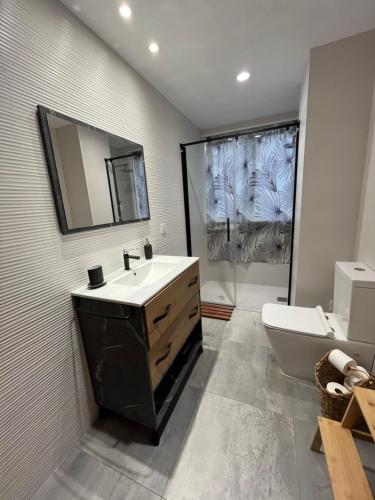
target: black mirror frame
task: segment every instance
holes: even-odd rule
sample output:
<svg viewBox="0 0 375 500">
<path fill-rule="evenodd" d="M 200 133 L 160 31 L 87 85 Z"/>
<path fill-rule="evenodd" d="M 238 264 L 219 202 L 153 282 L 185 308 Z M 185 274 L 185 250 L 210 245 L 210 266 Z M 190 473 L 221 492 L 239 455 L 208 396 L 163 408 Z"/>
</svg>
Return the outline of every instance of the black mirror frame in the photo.
<svg viewBox="0 0 375 500">
<path fill-rule="evenodd" d="M 78 125 L 89 127 L 94 130 L 103 133 L 111 133 L 90 125 L 40 105 L 37 105 L 37 115 L 45 157 L 47 165 L 50 182 L 58 221 L 60 230 L 62 234 L 70 234 L 79 232 L 92 230 L 150 220 L 151 216 L 150 211 L 146 171 L 145 160 L 143 163 L 145 174 L 146 190 L 148 210 L 148 217 L 135 219 L 124 221 L 113 222 L 84 227 L 69 229 L 67 222 L 56 164 L 51 137 L 48 124 L 47 117 L 48 113 L 63 119 L 68 120 Z M 139 145 L 142 149 L 142 153 L 144 158 L 143 146 Z M 120 136 L 115 136 L 122 139 Z"/>
</svg>

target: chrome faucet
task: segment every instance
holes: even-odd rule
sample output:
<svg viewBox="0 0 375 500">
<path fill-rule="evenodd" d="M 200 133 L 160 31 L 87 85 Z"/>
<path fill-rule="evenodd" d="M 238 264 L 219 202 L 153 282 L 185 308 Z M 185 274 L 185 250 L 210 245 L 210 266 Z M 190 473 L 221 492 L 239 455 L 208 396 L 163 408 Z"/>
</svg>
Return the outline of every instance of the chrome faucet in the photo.
<svg viewBox="0 0 375 500">
<path fill-rule="evenodd" d="M 125 270 L 130 270 L 130 266 L 129 259 L 134 259 L 139 260 L 140 258 L 140 256 L 129 255 L 129 251 L 128 250 L 124 250 L 123 252 L 123 256 L 124 260 Z"/>
</svg>

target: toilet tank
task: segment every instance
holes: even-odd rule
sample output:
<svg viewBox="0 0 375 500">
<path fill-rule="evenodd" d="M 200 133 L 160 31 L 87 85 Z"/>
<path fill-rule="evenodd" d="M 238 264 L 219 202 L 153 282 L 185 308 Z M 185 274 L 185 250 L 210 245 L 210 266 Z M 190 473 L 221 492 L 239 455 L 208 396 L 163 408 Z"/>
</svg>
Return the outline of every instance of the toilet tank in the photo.
<svg viewBox="0 0 375 500">
<path fill-rule="evenodd" d="M 375 344 L 375 272 L 366 265 L 359 262 L 336 262 L 335 267 L 334 298 L 334 305 L 333 312 L 343 334 L 350 340 Z"/>
</svg>

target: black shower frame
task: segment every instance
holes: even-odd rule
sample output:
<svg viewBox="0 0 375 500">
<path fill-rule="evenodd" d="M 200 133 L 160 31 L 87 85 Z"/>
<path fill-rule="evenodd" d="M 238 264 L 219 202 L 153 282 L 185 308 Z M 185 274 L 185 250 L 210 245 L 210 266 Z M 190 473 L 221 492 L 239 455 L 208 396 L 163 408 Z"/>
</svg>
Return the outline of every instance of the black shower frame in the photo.
<svg viewBox="0 0 375 500">
<path fill-rule="evenodd" d="M 109 165 L 111 165 L 113 161 L 130 157 L 143 155 L 143 151 L 138 151 L 124 155 L 109 158 L 105 158 L 104 160 L 106 167 L 107 178 L 108 182 L 111 202 L 112 210 L 114 221 L 116 221 L 116 216 L 114 206 L 114 201 L 111 187 L 110 178 Z M 116 174 L 115 176 L 113 172 L 113 179 L 115 190 L 117 200 L 119 200 L 118 184 L 116 178 Z M 114 169 L 122 165 L 112 165 L 113 170 Z M 117 210 L 118 208 L 118 203 L 116 202 Z M 121 218 L 118 213 L 117 217 Z"/>
<path fill-rule="evenodd" d="M 300 120 L 292 120 L 294 121 L 282 122 L 268 126 L 258 127 L 248 129 L 224 135 L 210 136 L 199 140 L 186 143 L 180 143 L 183 188 L 185 217 L 186 237 L 187 252 L 188 256 L 192 256 L 191 232 L 188 183 L 188 177 L 186 153 L 186 148 L 194 145 L 232 138 L 237 138 L 241 136 L 246 135 L 266 132 L 283 128 L 287 128 L 296 127 L 297 130 L 296 137 L 295 172 L 294 179 L 293 204 L 290 257 L 289 270 L 288 293 L 288 305 L 290 305 L 291 299 L 292 270 L 293 266 L 293 251 L 294 247 L 295 219 L 296 192 L 297 184 L 298 163 L 299 141 L 299 134 Z"/>
</svg>

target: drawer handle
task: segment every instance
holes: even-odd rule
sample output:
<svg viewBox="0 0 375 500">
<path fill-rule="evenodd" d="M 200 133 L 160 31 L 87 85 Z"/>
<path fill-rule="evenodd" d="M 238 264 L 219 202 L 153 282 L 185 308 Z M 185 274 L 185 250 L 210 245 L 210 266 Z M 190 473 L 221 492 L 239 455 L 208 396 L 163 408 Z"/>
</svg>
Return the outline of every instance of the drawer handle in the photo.
<svg viewBox="0 0 375 500">
<path fill-rule="evenodd" d="M 172 343 L 170 341 L 167 346 L 167 350 L 166 354 L 165 354 L 159 358 L 155 361 L 155 366 L 156 366 L 166 359 L 169 355 L 171 350 Z"/>
<path fill-rule="evenodd" d="M 194 285 L 198 282 L 198 276 L 196 276 L 189 282 L 188 286 L 189 288 Z"/>
<path fill-rule="evenodd" d="M 188 319 L 190 319 L 194 317 L 198 312 L 199 307 L 197 306 L 196 305 L 192 312 L 188 317 Z"/>
<path fill-rule="evenodd" d="M 155 325 L 156 324 L 167 316 L 169 312 L 171 305 L 172 304 L 168 304 L 165 309 L 165 311 L 162 315 L 158 316 L 153 320 L 153 324 Z"/>
</svg>

